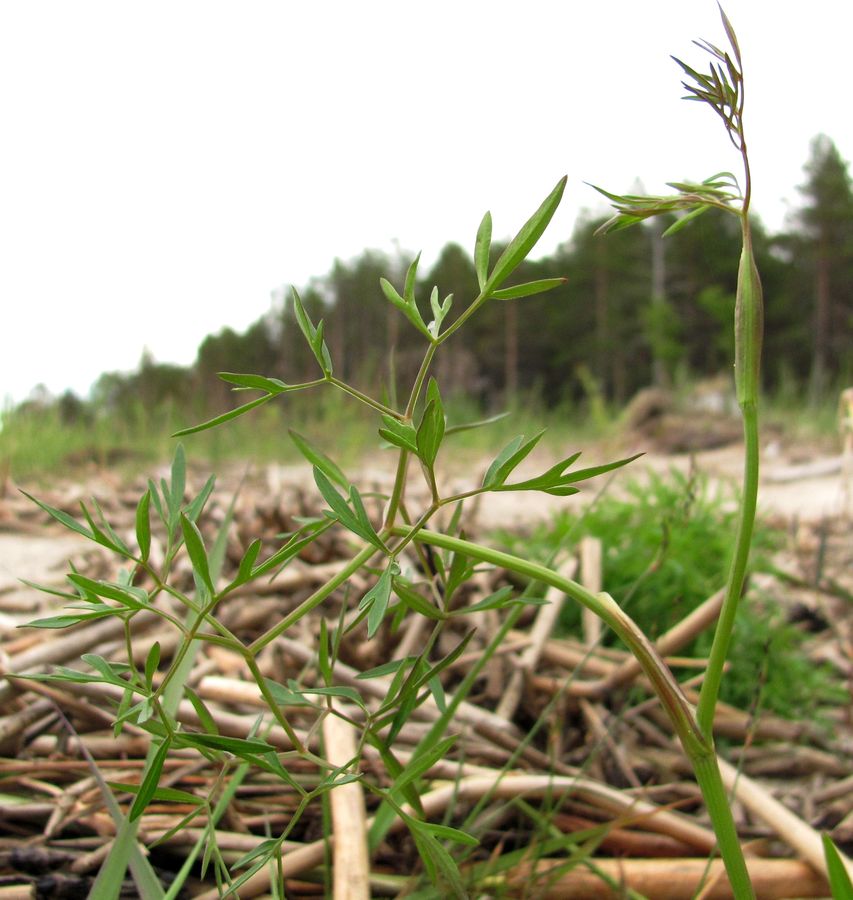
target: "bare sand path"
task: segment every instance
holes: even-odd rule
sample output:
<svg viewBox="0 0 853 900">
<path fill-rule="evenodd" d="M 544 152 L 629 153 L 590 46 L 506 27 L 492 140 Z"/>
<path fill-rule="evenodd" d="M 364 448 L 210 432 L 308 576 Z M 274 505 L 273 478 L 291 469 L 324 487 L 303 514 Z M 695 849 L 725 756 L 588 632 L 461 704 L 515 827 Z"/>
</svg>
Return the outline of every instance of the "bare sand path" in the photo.
<svg viewBox="0 0 853 900">
<path fill-rule="evenodd" d="M 841 514 L 843 499 L 842 478 L 839 456 L 811 454 L 794 454 L 764 461 L 759 496 L 759 508 L 766 515 L 802 522 L 814 522 Z M 22 592 L 21 579 L 57 585 L 61 583 L 68 561 L 91 546 L 82 537 L 58 530 L 56 525 L 46 526 L 43 534 L 34 533 L 32 525 L 18 533 L 7 519 L 0 537 L 0 594 L 6 598 Z M 520 528 L 548 518 L 560 510 L 579 509 L 596 495 L 603 483 L 600 479 L 584 484 L 581 494 L 566 498 L 539 494 L 509 493 L 486 494 L 478 498 L 478 521 L 501 527 Z M 686 472 L 693 466 L 721 485 L 737 485 L 742 465 L 742 448 L 736 445 L 691 455 L 659 455 L 651 453 L 616 473 L 609 490 L 616 490 L 629 479 L 642 478 L 647 471 L 663 473 L 670 469 Z M 307 465 L 270 466 L 266 475 L 270 488 L 286 484 L 311 485 L 312 479 Z M 367 463 L 360 472 L 352 473 L 357 480 L 378 490 L 390 490 L 392 474 L 385 466 Z M 489 462 L 485 461 L 467 467 L 465 474 L 448 479 L 446 487 L 452 490 L 463 490 L 477 483 Z M 543 452 L 528 459 L 517 471 L 519 477 L 531 477 L 553 461 Z M 583 461 L 589 465 L 616 456 L 612 451 L 590 449 L 584 455 Z M 220 481 L 226 491 L 230 480 L 227 474 Z M 792 464 L 792 459 L 808 459 L 808 464 Z M 84 484 L 77 491 L 86 494 Z"/>
</svg>

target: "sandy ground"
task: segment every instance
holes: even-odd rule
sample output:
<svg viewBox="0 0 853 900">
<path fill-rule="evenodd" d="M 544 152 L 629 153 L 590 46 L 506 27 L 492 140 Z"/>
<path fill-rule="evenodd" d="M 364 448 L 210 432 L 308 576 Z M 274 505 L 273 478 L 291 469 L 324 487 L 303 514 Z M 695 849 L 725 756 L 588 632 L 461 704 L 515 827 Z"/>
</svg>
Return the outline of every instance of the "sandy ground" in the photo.
<svg viewBox="0 0 853 900">
<path fill-rule="evenodd" d="M 63 577 L 63 573 L 67 570 L 67 561 L 92 545 L 83 538 L 72 534 L 54 534 L 43 536 L 35 536 L 31 534 L 0 533 L 0 593 L 4 593 L 17 589 L 21 580 L 40 582 L 46 580 L 54 583 Z"/>
<path fill-rule="evenodd" d="M 840 456 L 810 455 L 807 462 L 790 463 L 790 457 L 780 457 L 763 461 L 759 497 L 759 514 L 778 519 L 814 522 L 840 515 L 845 505 Z M 721 485 L 732 486 L 739 484 L 743 465 L 742 448 L 734 446 L 692 455 L 646 455 L 616 474 L 608 490 L 618 491 L 625 479 L 640 478 L 650 470 L 660 474 L 672 469 L 686 473 L 693 467 Z M 540 494 L 501 493 L 484 495 L 481 499 L 483 518 L 492 521 L 499 521 L 514 527 L 521 527 L 534 520 L 543 519 L 568 506 L 576 508 L 596 495 L 602 484 L 602 478 L 584 485 L 581 494 L 566 499 Z M 584 456 L 585 465 L 595 465 L 596 457 L 590 452 Z M 529 466 L 529 472 L 532 476 L 541 466 Z"/>
<path fill-rule="evenodd" d="M 763 514 L 790 521 L 813 522 L 838 515 L 843 511 L 844 497 L 840 457 L 791 449 L 783 455 L 777 451 L 763 462 L 759 502 Z M 6 521 L 0 535 L 0 593 L 6 597 L 23 592 L 19 579 L 55 584 L 61 583 L 68 561 L 91 546 L 83 538 L 51 528 L 41 535 L 31 527 L 19 533 L 12 522 Z M 578 507 L 591 499 L 602 486 L 602 479 L 587 484 L 581 494 L 566 499 L 539 494 L 503 493 L 484 495 L 478 500 L 480 520 L 517 528 L 548 517 L 561 509 Z M 742 450 L 735 445 L 694 455 L 661 456 L 649 454 L 619 472 L 607 490 L 618 490 L 621 479 L 641 477 L 644 471 L 664 472 L 671 468 L 687 471 L 694 466 L 722 484 L 737 483 L 742 465 Z M 294 483 L 311 484 L 311 476 L 306 466 L 277 467 L 268 480 L 280 483 L 293 479 Z M 390 472 L 367 465 L 364 481 L 384 490 L 390 487 Z M 471 486 L 471 478 L 481 476 L 486 464 L 471 466 L 466 475 L 448 480 L 450 489 L 464 489 Z M 544 457 L 526 461 L 517 474 L 521 477 L 535 474 L 551 463 Z M 613 458 L 613 454 L 589 450 L 584 454 L 583 463 L 591 465 L 601 458 Z"/>
</svg>

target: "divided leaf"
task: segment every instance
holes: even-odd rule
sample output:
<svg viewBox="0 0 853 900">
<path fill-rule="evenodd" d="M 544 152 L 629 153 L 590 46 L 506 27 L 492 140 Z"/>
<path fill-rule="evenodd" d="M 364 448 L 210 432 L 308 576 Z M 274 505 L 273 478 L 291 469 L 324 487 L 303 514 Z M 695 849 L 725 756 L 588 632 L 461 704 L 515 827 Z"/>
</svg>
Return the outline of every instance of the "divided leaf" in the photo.
<svg viewBox="0 0 853 900">
<path fill-rule="evenodd" d="M 506 411 L 484 419 L 461 423 L 457 425 L 448 425 L 445 431 L 445 435 L 449 435 L 466 431 L 476 429 L 490 425 L 500 421 L 511 414 Z"/>
<path fill-rule="evenodd" d="M 489 467 L 483 479 L 483 488 L 496 489 L 503 484 L 508 476 L 517 466 L 534 448 L 545 432 L 544 429 L 525 442 L 524 436 L 520 435 L 511 440 L 498 455 Z"/>
<path fill-rule="evenodd" d="M 215 483 L 215 475 L 211 475 L 207 480 L 199 493 L 186 507 L 185 512 L 186 518 L 193 522 L 197 521 L 207 501 L 212 493 Z M 178 513 L 180 510 L 180 505 L 178 505 Z"/>
<path fill-rule="evenodd" d="M 432 290 L 430 298 L 430 304 L 433 315 L 433 319 L 428 326 L 428 331 L 433 338 L 437 338 L 439 334 L 441 324 L 451 308 L 454 294 L 450 293 L 440 304 L 439 299 L 438 289 L 436 285 Z"/>
<path fill-rule="evenodd" d="M 333 482 L 345 489 L 349 487 L 349 482 L 343 472 L 334 461 L 315 446 L 309 440 L 292 429 L 288 429 L 290 436 L 297 448 L 310 463 L 318 468 Z"/>
<path fill-rule="evenodd" d="M 633 461 L 643 454 L 639 453 L 633 456 L 613 462 L 570 472 L 566 471 L 580 455 L 580 451 L 571 455 L 550 468 L 541 475 L 523 482 L 512 484 L 502 484 L 492 489 L 498 491 L 513 491 L 536 490 L 556 496 L 567 496 L 578 492 L 578 488 L 573 487 L 573 484 L 619 468 Z"/>
<path fill-rule="evenodd" d="M 448 616 L 416 590 L 406 581 L 399 577 L 395 577 L 393 586 L 395 594 L 406 607 L 431 620 L 440 621 Z"/>
<path fill-rule="evenodd" d="M 328 348 L 323 338 L 324 324 L 321 319 L 315 328 L 309 317 L 295 288 L 291 288 L 294 302 L 294 309 L 297 322 L 325 377 L 330 378 L 332 374 L 332 365 Z"/>
<path fill-rule="evenodd" d="M 380 278 L 380 286 L 386 298 L 401 311 L 416 329 L 429 339 L 433 339 L 430 329 L 426 325 L 417 306 L 414 294 L 415 282 L 420 252 L 410 265 L 406 274 L 403 297 L 386 278 Z"/>
<path fill-rule="evenodd" d="M 172 437 L 178 437 L 197 433 L 212 428 L 243 415 L 248 412 L 263 405 L 273 399 L 274 395 L 269 394 L 264 396 L 260 397 L 218 416 L 197 425 L 182 429 L 174 433 Z"/>
<path fill-rule="evenodd" d="M 47 513 L 52 518 L 70 530 L 98 543 L 104 543 L 93 531 L 88 529 L 75 520 L 72 516 L 65 512 L 40 501 L 26 491 L 21 490 L 21 493 Z"/>
<path fill-rule="evenodd" d="M 368 639 L 372 638 L 376 633 L 385 615 L 390 599 L 394 576 L 400 573 L 399 565 L 391 558 L 374 586 L 364 594 L 359 604 L 359 609 L 368 611 Z"/>
<path fill-rule="evenodd" d="M 482 292 L 488 277 L 488 269 L 492 230 L 492 216 L 488 210 L 484 215 L 478 230 L 475 243 L 474 260 L 479 287 Z"/>
<path fill-rule="evenodd" d="M 164 484 L 164 498 L 171 512 L 170 521 L 176 524 L 179 511 L 182 505 L 186 488 L 186 458 L 183 444 L 179 443 L 176 448 L 171 468 L 171 489 L 167 491 Z"/>
<path fill-rule="evenodd" d="M 505 289 L 495 290 L 492 294 L 493 299 L 506 300 L 517 299 L 545 292 L 561 286 L 567 283 L 568 279 L 561 277 L 554 277 L 516 285 Z"/>
<path fill-rule="evenodd" d="M 829 836 L 824 832 L 822 839 L 828 878 L 832 891 L 833 900 L 853 900 L 853 883 L 839 851 Z"/>
<path fill-rule="evenodd" d="M 249 546 L 246 550 L 240 562 L 237 575 L 233 582 L 228 586 L 228 590 L 232 589 L 251 580 L 253 576 L 253 568 L 262 548 L 262 540 L 258 537 Z"/>
<path fill-rule="evenodd" d="M 161 743 L 155 755 L 147 767 L 146 774 L 139 788 L 129 813 L 129 819 L 132 823 L 140 817 L 157 790 L 161 773 L 171 745 L 169 738 L 164 738 Z"/>
<path fill-rule="evenodd" d="M 407 271 L 404 284 L 404 296 L 405 302 L 411 305 L 415 304 L 414 290 L 416 281 L 417 271 L 421 253 L 419 252 L 413 260 Z"/>
<path fill-rule="evenodd" d="M 276 378 L 271 378 L 254 374 L 243 374 L 224 372 L 219 372 L 218 377 L 225 382 L 236 385 L 238 389 L 253 389 L 262 390 L 272 394 L 278 394 L 293 390 L 299 387 L 287 384 Z"/>
<path fill-rule="evenodd" d="M 382 419 L 384 426 L 379 429 L 379 435 L 390 444 L 413 453 L 418 454 L 416 429 L 410 424 L 404 423 L 391 416 L 383 415 Z"/>
<path fill-rule="evenodd" d="M 211 597 L 215 594 L 215 590 L 210 572 L 207 554 L 202 537 L 196 525 L 188 519 L 186 515 L 181 514 L 181 525 L 188 554 L 192 564 L 194 573 L 209 592 Z"/>
<path fill-rule="evenodd" d="M 373 527 L 368 517 L 359 493 L 355 485 L 350 485 L 349 494 L 349 499 L 352 504 L 352 509 L 344 497 L 339 494 L 322 470 L 315 466 L 313 470 L 315 482 L 321 494 L 330 507 L 330 511 L 324 511 L 325 515 L 338 521 L 346 528 L 386 553 L 387 549 Z"/>
<path fill-rule="evenodd" d="M 445 416 L 439 390 L 435 379 L 431 378 L 427 390 L 427 404 L 416 434 L 418 455 L 428 468 L 433 468 L 445 432 Z"/>
<path fill-rule="evenodd" d="M 66 576 L 68 580 L 83 591 L 88 598 L 99 597 L 114 600 L 129 609 L 140 610 L 149 608 L 149 599 L 147 591 L 141 587 L 121 585 L 109 582 L 97 581 L 76 573 L 71 573 Z"/>
<path fill-rule="evenodd" d="M 143 563 L 147 562 L 151 546 L 150 511 L 151 493 L 150 489 L 145 491 L 141 497 L 137 506 L 135 521 L 135 528 L 137 541 L 140 551 L 140 558 Z"/>
<path fill-rule="evenodd" d="M 482 290 L 486 293 L 492 293 L 507 278 L 528 255 L 546 229 L 560 203 L 567 180 L 565 175 L 521 229 L 502 253 Z"/>
<path fill-rule="evenodd" d="M 159 666 L 161 650 L 160 643 L 156 640 L 151 647 L 145 661 L 144 671 L 146 687 L 153 692 L 153 680 Z"/>
</svg>

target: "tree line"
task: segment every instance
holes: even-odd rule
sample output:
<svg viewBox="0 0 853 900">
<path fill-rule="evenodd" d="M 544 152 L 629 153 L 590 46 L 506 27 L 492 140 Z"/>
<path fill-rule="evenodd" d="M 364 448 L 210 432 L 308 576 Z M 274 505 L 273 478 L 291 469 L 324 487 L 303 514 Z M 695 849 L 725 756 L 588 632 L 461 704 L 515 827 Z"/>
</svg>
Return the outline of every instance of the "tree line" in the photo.
<svg viewBox="0 0 853 900">
<path fill-rule="evenodd" d="M 532 395 L 547 406 L 576 401 L 593 389 L 613 404 L 625 403 L 640 387 L 711 376 L 730 369 L 733 352 L 732 324 L 740 235 L 735 218 L 710 209 L 687 227 L 664 239 L 659 223 L 602 236 L 595 234 L 603 220 L 582 216 L 570 238 L 551 255 L 521 266 L 518 282 L 564 275 L 565 286 L 521 301 L 495 302 L 447 344 L 435 371 L 445 395 L 464 392 L 486 409 Z M 753 235 L 766 298 L 765 388 L 793 387 L 814 400 L 853 375 L 853 187 L 847 165 L 830 139 L 821 135 L 813 141 L 801 191 L 803 202 L 784 233 L 770 234 L 757 222 Z M 146 356 L 133 374 L 104 373 L 94 388 L 88 406 L 130 416 L 135 408 L 153 409 L 168 403 L 192 416 L 217 414 L 238 403 L 233 392 L 215 376 L 220 371 L 260 373 L 291 383 L 316 378 L 316 364 L 296 324 L 292 304 L 284 301 L 240 334 L 229 328 L 204 338 L 192 367 L 158 364 Z M 423 353 L 422 338 L 382 295 L 378 281 L 383 275 L 400 287 L 409 261 L 369 249 L 353 260 L 335 262 L 330 272 L 299 288 L 303 303 L 314 321 L 322 317 L 337 376 L 380 396 L 411 383 Z M 416 295 L 427 310 L 429 294 L 436 285 L 441 298 L 454 294 L 457 315 L 478 291 L 471 253 L 454 243 L 445 246 L 433 266 L 418 278 Z M 67 396 L 57 401 L 78 412 L 85 404 Z"/>
</svg>

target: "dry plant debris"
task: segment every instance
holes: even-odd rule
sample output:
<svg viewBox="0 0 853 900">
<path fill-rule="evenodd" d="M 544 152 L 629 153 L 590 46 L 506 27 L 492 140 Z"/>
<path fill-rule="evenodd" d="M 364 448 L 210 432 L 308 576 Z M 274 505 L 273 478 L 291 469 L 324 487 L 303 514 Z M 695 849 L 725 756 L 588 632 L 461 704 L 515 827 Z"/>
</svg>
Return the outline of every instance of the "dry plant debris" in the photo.
<svg viewBox="0 0 853 900">
<path fill-rule="evenodd" d="M 466 865 L 475 868 L 525 846 L 508 870 L 482 875 L 494 895 L 566 898 L 619 896 L 619 884 L 656 898 L 690 897 L 705 877 L 708 897 L 723 897 L 717 864 L 706 870 L 705 861 L 716 843 L 685 761 L 632 656 L 600 646 L 598 624 L 585 618 L 583 633 L 574 639 L 552 635 L 562 598 L 549 594 L 549 605 L 535 607 L 482 673 L 470 700 L 461 705 L 454 729 L 461 735 L 450 758 L 439 760 L 426 774 L 433 784 L 421 800 L 432 819 L 458 825 L 473 809 L 482 844 Z M 144 730 L 129 725 L 115 738 L 109 711 L 122 692 L 100 684 L 61 687 L 14 677 L 76 662 L 87 649 L 119 659 L 124 649 L 120 622 L 110 619 L 67 630 L 29 630 L 14 627 L 33 617 L 56 612 L 34 589 L 5 586 L 0 593 L 4 677 L 0 690 L 0 898 L 85 896 L 116 832 L 93 761 L 105 780 L 124 784 L 138 780 L 149 741 Z M 814 868 L 821 863 L 816 829 L 827 830 L 848 854 L 853 848 L 853 727 L 850 709 L 840 710 L 833 729 L 817 729 L 806 709 L 798 723 L 720 705 L 715 730 L 728 744 L 725 774 L 733 788 L 739 832 L 750 848 L 749 869 L 761 897 L 819 896 L 827 887 Z M 359 892 L 337 896 L 394 896 L 419 864 L 407 830 L 394 826 L 370 861 L 358 850 L 375 801 L 356 782 L 332 793 L 330 826 L 315 812 L 306 814 L 284 848 L 287 897 L 322 895 L 324 875 L 363 885 Z M 849 527 L 840 521 L 796 526 L 785 572 L 794 602 L 823 624 L 813 652 L 853 679 L 853 629 L 850 622 Z M 231 493 L 238 491 L 227 551 L 228 566 L 236 567 L 251 538 L 260 534 L 271 549 L 297 516 L 316 514 L 316 499 L 299 478 L 273 467 L 239 486 L 233 476 L 219 486 L 206 511 L 203 528 L 222 523 Z M 343 539 L 331 532 L 310 546 L 310 553 L 275 579 L 226 600 L 220 613 L 228 628 L 248 641 L 284 615 L 340 565 L 348 550 Z M 298 804 L 298 795 L 261 772 L 248 772 L 218 825 L 216 841 L 226 862 L 235 860 L 281 829 Z M 212 712 L 222 735 L 247 737 L 264 706 L 240 659 L 207 644 L 188 682 Z M 294 633 L 270 643 L 258 660 L 263 674 L 285 684 L 290 677 L 309 687 L 318 676 L 315 650 L 321 614 L 332 624 L 356 599 L 337 593 Z M 396 635 L 386 626 L 368 643 L 363 628 L 346 635 L 334 673 L 338 685 L 358 684 L 365 698 L 384 696 L 381 680 L 357 681 L 359 672 L 408 652 L 421 638 L 417 617 Z M 174 828 L 192 808 L 175 801 L 149 805 L 139 833 L 164 884 L 180 865 L 205 824 L 204 812 L 179 831 Z M 74 515 L 79 500 L 94 494 L 112 522 L 132 540 L 137 486 L 103 476 L 99 482 L 58 488 L 43 499 Z M 219 771 L 196 753 L 181 750 L 169 756 L 161 785 L 213 799 L 222 788 Z M 700 683 L 701 661 L 679 658 L 680 649 L 717 617 L 719 594 L 661 638 L 658 645 L 676 671 Z M 324 738 L 332 760 L 352 756 L 353 731 L 335 716 L 301 715 L 290 710 L 300 738 L 320 753 Z M 477 630 L 465 652 L 442 676 L 449 695 L 500 623 L 494 610 L 459 619 L 457 639 L 473 624 Z M 2 527 L 27 535 L 53 535 L 53 527 L 38 508 L 9 491 L 0 502 Z M 549 857 L 548 838 L 564 834 L 595 845 L 593 869 Z M 159 640 L 164 665 L 177 642 L 155 617 L 134 619 L 140 654 Z M 403 727 L 394 745 L 403 760 L 439 713 L 429 701 Z M 561 563 L 595 588 L 601 548 L 586 541 Z M 115 579 L 112 556 L 87 549 L 73 556 L 79 571 L 93 578 Z M 471 590 L 487 593 L 503 583 L 505 572 L 479 573 Z M 240 897 L 261 896 L 270 889 L 265 869 L 242 887 Z M 383 779 L 382 759 L 367 746 L 363 770 L 366 778 Z M 183 896 L 218 897 L 210 879 L 189 881 Z M 177 717 L 189 730 L 199 725 L 199 711 L 185 700 Z M 289 771 L 306 786 L 317 776 L 311 766 L 298 760 Z M 266 739 L 284 752 L 292 747 L 287 734 L 273 725 Z M 548 814 L 548 836 L 537 831 L 531 808 Z M 56 569 L 41 578 L 60 588 L 63 573 Z M 342 711 L 357 721 L 360 711 L 343 703 Z M 467 530 L 486 526 L 472 517 Z M 820 616 L 833 603 L 837 614 Z"/>
</svg>

